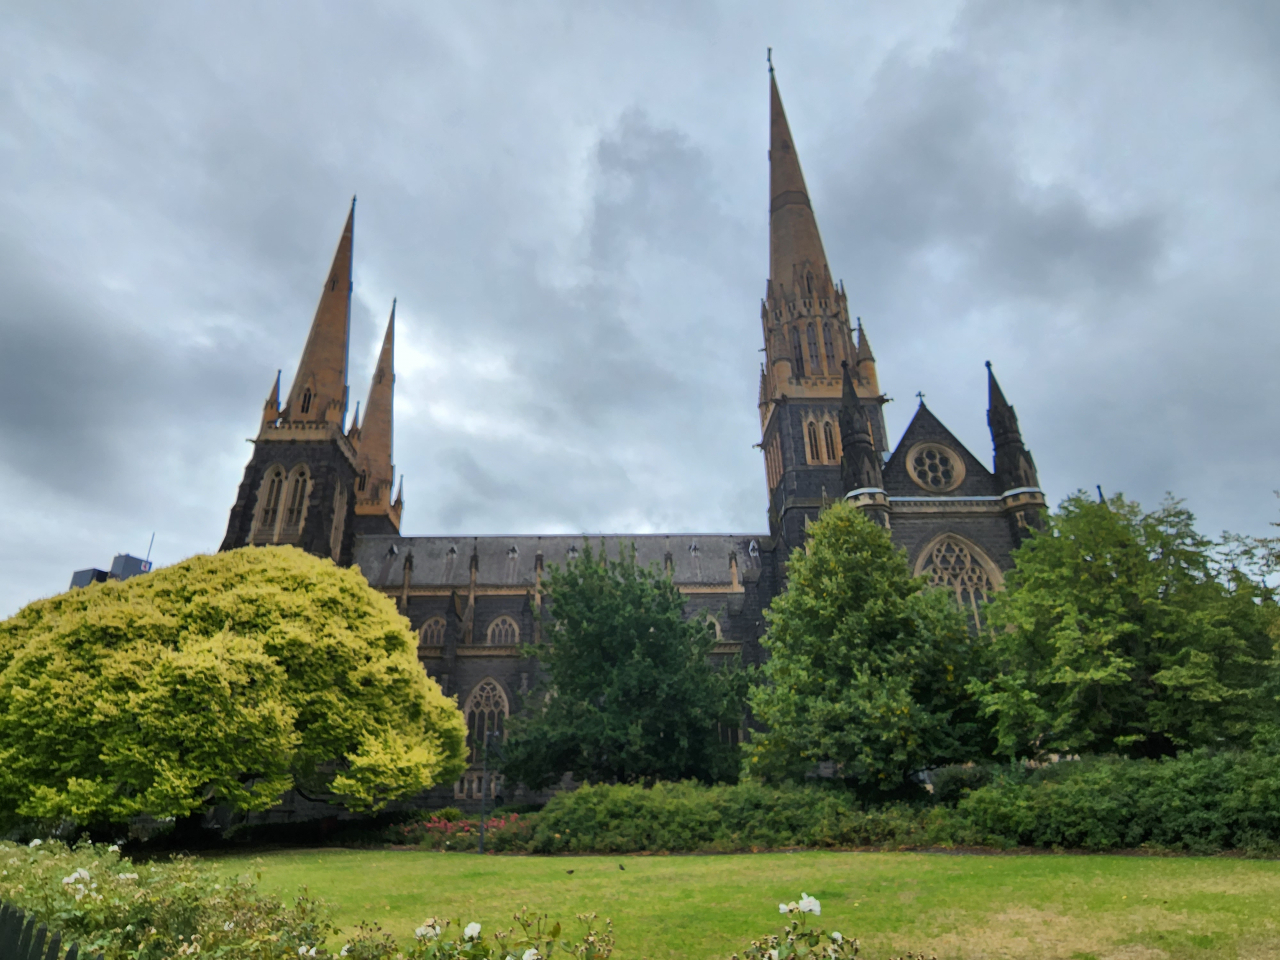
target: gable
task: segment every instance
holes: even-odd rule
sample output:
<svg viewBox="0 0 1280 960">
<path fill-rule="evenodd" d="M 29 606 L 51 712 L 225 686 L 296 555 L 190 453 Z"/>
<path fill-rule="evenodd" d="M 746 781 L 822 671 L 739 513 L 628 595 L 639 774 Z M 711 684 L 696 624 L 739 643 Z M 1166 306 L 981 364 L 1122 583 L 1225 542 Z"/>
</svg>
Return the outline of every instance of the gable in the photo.
<svg viewBox="0 0 1280 960">
<path fill-rule="evenodd" d="M 998 496 L 1001 492 L 993 475 L 922 402 L 915 415 L 882 471 L 885 490 L 890 497 L 932 497 Z M 917 481 L 913 475 L 922 471 L 929 479 L 929 485 Z M 963 475 L 958 484 L 953 483 L 957 472 Z M 924 463 L 914 463 L 918 456 L 924 458 Z"/>
</svg>

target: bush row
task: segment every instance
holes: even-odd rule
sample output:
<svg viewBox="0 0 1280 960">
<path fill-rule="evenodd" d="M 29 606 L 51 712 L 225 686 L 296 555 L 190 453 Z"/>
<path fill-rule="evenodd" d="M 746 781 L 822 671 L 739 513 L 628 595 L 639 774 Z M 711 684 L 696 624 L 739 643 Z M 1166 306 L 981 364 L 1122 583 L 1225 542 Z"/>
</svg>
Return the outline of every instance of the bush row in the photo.
<svg viewBox="0 0 1280 960">
<path fill-rule="evenodd" d="M 939 771 L 931 802 L 865 805 L 848 793 L 818 785 L 768 786 L 754 782 L 708 787 L 693 782 L 660 783 L 650 788 L 628 785 L 587 786 L 555 796 L 540 813 L 492 818 L 486 825 L 486 849 L 496 852 L 585 853 L 736 851 L 798 847 L 900 849 L 961 846 L 1062 848 L 1099 851 L 1141 848 L 1198 853 L 1237 850 L 1259 855 L 1280 854 L 1280 758 L 1273 750 L 1248 753 L 1199 751 L 1159 761 L 1104 758 L 1066 761 L 1037 768 L 961 768 Z M 475 850 L 478 825 L 476 821 L 429 819 L 393 828 L 386 839 L 444 850 Z"/>
</svg>

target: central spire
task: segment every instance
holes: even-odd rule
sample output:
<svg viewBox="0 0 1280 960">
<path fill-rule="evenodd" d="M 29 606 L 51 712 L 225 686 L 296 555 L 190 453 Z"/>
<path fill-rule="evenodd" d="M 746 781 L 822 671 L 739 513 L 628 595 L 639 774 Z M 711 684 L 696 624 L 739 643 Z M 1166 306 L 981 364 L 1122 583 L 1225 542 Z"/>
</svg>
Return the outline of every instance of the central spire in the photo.
<svg viewBox="0 0 1280 960">
<path fill-rule="evenodd" d="M 353 226 L 355 203 L 354 199 L 331 266 L 283 413 L 284 420 L 344 423 L 347 407 L 347 364 L 353 253 Z"/>
<path fill-rule="evenodd" d="M 789 298 L 806 291 L 810 275 L 815 289 L 820 282 L 824 290 L 831 281 L 827 261 L 774 73 L 770 69 L 771 102 L 770 111 L 771 138 L 769 155 L 770 161 L 770 279 L 777 293 Z"/>
</svg>

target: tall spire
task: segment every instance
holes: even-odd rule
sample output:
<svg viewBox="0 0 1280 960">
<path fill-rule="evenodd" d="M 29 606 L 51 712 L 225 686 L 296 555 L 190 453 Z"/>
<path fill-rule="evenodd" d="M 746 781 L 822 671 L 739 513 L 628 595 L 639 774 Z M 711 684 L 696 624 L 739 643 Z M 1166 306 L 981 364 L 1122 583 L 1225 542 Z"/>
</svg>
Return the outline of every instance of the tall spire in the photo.
<svg viewBox="0 0 1280 960">
<path fill-rule="evenodd" d="M 357 452 L 358 492 L 357 513 L 361 515 L 387 515 L 398 530 L 399 510 L 394 510 L 393 491 L 395 479 L 393 451 L 394 346 L 396 303 L 393 299 L 390 316 L 360 427 Z"/>
<path fill-rule="evenodd" d="M 769 155 L 770 161 L 770 279 L 775 288 L 781 285 L 787 296 L 793 296 L 811 273 L 815 289 L 820 282 L 824 290 L 830 282 L 830 272 L 798 158 L 772 67 L 770 73 L 771 106 L 770 111 L 771 138 Z"/>
<path fill-rule="evenodd" d="M 353 252 L 353 228 L 355 201 L 353 196 L 351 208 L 320 298 L 308 338 L 283 413 L 285 420 L 343 423 L 347 408 L 347 367 Z"/>
</svg>

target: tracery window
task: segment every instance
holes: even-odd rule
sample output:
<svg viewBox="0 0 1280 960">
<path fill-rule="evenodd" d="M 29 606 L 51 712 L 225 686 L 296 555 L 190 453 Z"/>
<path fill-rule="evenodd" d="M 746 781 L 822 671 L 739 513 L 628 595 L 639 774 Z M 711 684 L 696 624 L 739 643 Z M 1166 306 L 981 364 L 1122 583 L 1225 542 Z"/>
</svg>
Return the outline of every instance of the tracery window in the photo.
<svg viewBox="0 0 1280 960">
<path fill-rule="evenodd" d="M 423 624 L 420 633 L 420 641 L 423 645 L 434 646 L 440 646 L 444 645 L 446 624 L 443 617 L 432 617 Z"/>
<path fill-rule="evenodd" d="M 509 714 L 508 701 L 500 686 L 491 678 L 486 678 L 479 683 L 468 699 L 464 712 L 468 727 L 467 742 L 470 764 L 480 763 L 486 737 L 491 736 L 500 743 L 505 735 L 505 720 Z"/>
<path fill-rule="evenodd" d="M 833 337 L 830 322 L 824 322 L 823 327 L 823 336 L 827 369 L 830 374 L 836 369 L 836 364 Z"/>
<path fill-rule="evenodd" d="M 934 493 L 943 493 L 958 487 L 964 478 L 965 472 L 963 461 L 959 455 L 945 446 L 933 443 L 919 443 L 908 452 L 907 465 L 910 476 L 921 488 Z"/>
<path fill-rule="evenodd" d="M 810 461 L 814 463 L 821 463 L 821 454 L 818 441 L 818 435 L 816 425 L 812 420 L 807 426 L 807 432 L 809 447 Z"/>
<path fill-rule="evenodd" d="M 519 638 L 519 627 L 511 617 L 503 615 L 492 621 L 487 630 L 487 643 L 491 645 L 515 645 Z"/>
<path fill-rule="evenodd" d="M 805 372 L 804 359 L 798 330 L 793 327 L 791 330 L 791 342 L 794 366 L 794 375 L 798 377 L 805 377 Z"/>
<path fill-rule="evenodd" d="M 811 365 L 814 374 L 819 374 L 822 370 L 818 344 L 815 328 L 813 324 L 809 324 L 807 328 L 807 340 Z"/>
<path fill-rule="evenodd" d="M 952 589 L 961 608 L 972 615 L 975 625 L 980 621 L 980 605 L 989 599 L 991 594 L 998 586 L 996 567 L 976 546 L 953 534 L 945 534 L 933 542 L 920 557 L 915 574 L 928 576 L 930 585 L 946 587 Z"/>
<path fill-rule="evenodd" d="M 830 422 L 826 422 L 823 426 L 823 431 L 827 458 L 829 462 L 837 462 L 839 458 L 837 455 L 837 450 L 834 435 L 833 428 Z"/>
</svg>

